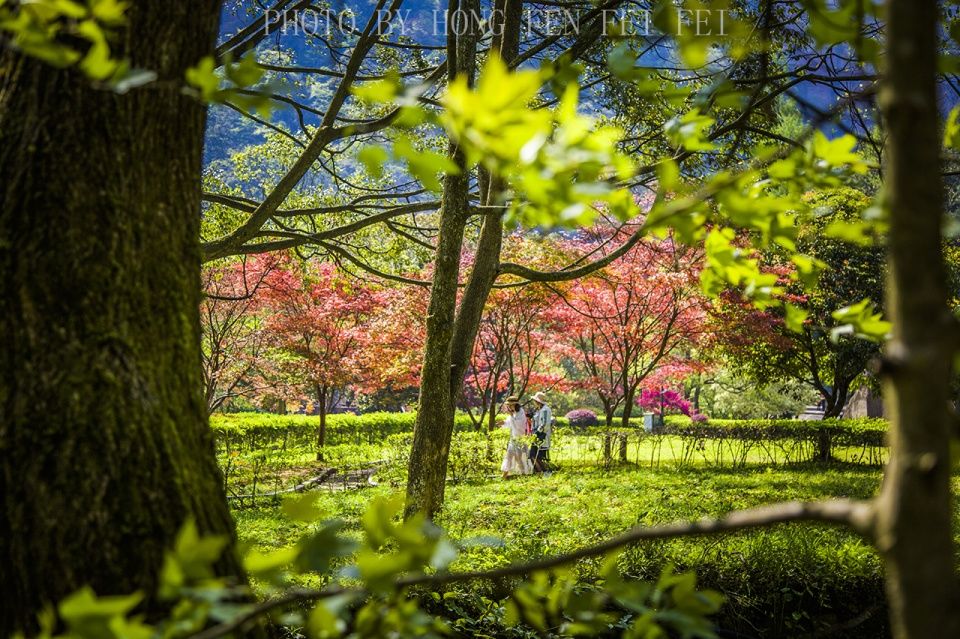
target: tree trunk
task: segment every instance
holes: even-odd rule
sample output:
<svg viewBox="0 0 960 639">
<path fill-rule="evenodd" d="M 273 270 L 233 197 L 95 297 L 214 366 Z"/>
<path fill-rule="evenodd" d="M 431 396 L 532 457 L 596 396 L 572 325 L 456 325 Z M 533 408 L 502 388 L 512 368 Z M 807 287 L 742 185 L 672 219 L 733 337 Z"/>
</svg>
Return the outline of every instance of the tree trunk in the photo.
<svg viewBox="0 0 960 639">
<path fill-rule="evenodd" d="M 317 445 L 316 461 L 324 461 L 323 451 L 325 444 L 327 420 L 328 387 L 320 385 L 316 389 L 320 411 L 319 415 L 320 421 L 317 436 L 316 447 Z"/>
<path fill-rule="evenodd" d="M 845 407 L 849 391 L 849 387 L 852 382 L 851 380 L 833 387 L 829 396 L 824 396 L 825 404 L 824 418 L 840 418 Z"/>
<path fill-rule="evenodd" d="M 95 88 L 76 70 L 58 70 L 2 47 L 0 56 L 0 334 L 4 336 L 0 354 L 0 496 L 0 598 L 6 611 L 0 618 L 0 636 L 35 628 L 36 612 L 87 583 L 102 595 L 154 590 L 163 555 L 186 518 L 193 517 L 203 533 L 234 534 L 216 461 L 203 393 L 200 344 L 199 231 L 201 157 L 205 108 L 180 93 L 186 68 L 213 51 L 220 2 L 201 0 L 192 2 L 135 2 L 129 9 L 129 23 L 117 41 L 118 54 L 129 57 L 133 66 L 157 71 L 161 82 L 123 96 Z M 218 567 L 222 574 L 240 574 L 230 549 Z M 148 600 L 146 612 L 157 610 Z"/>
<path fill-rule="evenodd" d="M 889 140 L 886 192 L 890 221 L 888 252 L 888 310 L 895 331 L 886 351 L 885 392 L 891 420 L 891 454 L 877 511 L 877 545 L 885 560 L 887 589 L 893 633 L 897 638 L 960 637 L 960 609 L 952 539 L 948 400 L 952 357 L 956 344 L 957 326 L 949 311 L 945 271 L 940 252 L 943 209 L 935 78 L 937 61 L 937 3 L 932 0 L 890 0 L 887 24 L 888 44 L 886 80 L 881 99 Z"/>
<path fill-rule="evenodd" d="M 605 424 L 608 429 L 612 428 L 614 419 L 614 413 L 615 409 L 612 403 L 603 399 L 602 402 L 604 409 L 605 420 Z"/>
<path fill-rule="evenodd" d="M 498 273 L 503 237 L 503 211 L 487 212 L 482 225 L 474 263 L 457 317 L 451 347 L 451 372 L 452 399 L 455 403 L 462 392 L 463 380 L 471 358 L 482 318 L 484 308 Z M 522 17 L 523 0 L 497 0 L 492 18 L 502 24 L 492 24 L 494 36 L 492 47 L 506 64 L 511 65 L 518 55 Z M 482 179 L 479 183 L 485 187 L 480 199 L 483 206 L 499 206 L 506 186 L 500 177 L 486 175 L 486 170 L 480 169 Z M 509 366 L 511 377 L 513 373 L 513 366 Z"/>
<path fill-rule="evenodd" d="M 624 429 L 630 429 L 630 419 L 632 415 L 633 404 L 635 395 L 635 390 L 630 390 L 626 393 L 623 413 L 621 419 L 621 427 Z"/>
<path fill-rule="evenodd" d="M 467 214 L 469 184 L 465 176 L 448 176 L 444 183 L 444 203 L 429 317 L 421 386 L 421 407 L 418 417 L 408 472 L 406 515 L 421 511 L 432 517 L 442 505 L 449 448 L 454 422 L 455 406 L 462 392 L 463 380 L 472 354 L 485 304 L 497 275 L 503 233 L 501 213 L 489 214 L 483 223 L 475 260 L 459 311 L 456 313 L 456 290 L 460 253 Z M 505 20 L 504 28 L 491 44 L 507 62 L 515 58 L 519 46 L 522 0 L 498 0 L 494 18 Z M 448 44 L 448 52 L 455 50 L 453 67 L 471 76 L 475 73 L 476 33 L 453 36 L 453 44 Z M 488 189 L 481 199 L 484 204 L 491 203 L 502 186 L 497 179 L 482 179 Z M 478 0 L 451 1 L 451 10 L 456 5 L 462 11 L 468 12 L 480 9 Z M 439 279 L 441 260 L 450 260 L 449 267 L 444 270 L 443 280 Z M 447 222 L 448 240 L 456 232 L 456 239 L 444 244 L 444 229 Z M 439 319 L 431 333 L 435 301 Z M 433 413 L 422 417 L 426 401 Z M 457 219 L 448 219 L 447 203 L 452 214 L 456 211 Z M 433 375 L 427 381 L 428 361 Z M 436 388 L 436 384 L 445 384 L 445 389 Z M 492 408 L 491 420 L 495 420 L 495 412 Z"/>
<path fill-rule="evenodd" d="M 814 458 L 818 461 L 825 462 L 832 460 L 832 435 L 829 428 L 823 426 L 819 426 L 817 434 L 817 445 Z"/>
<path fill-rule="evenodd" d="M 440 225 L 433 280 L 426 324 L 426 337 L 418 409 L 408 470 L 405 516 L 418 512 L 433 516 L 443 503 L 447 463 L 454 422 L 454 399 L 451 390 L 451 342 L 453 338 L 463 236 L 469 211 L 469 176 L 464 170 L 458 175 L 447 174 L 444 178 Z M 476 34 L 471 26 L 466 35 L 458 36 L 452 26 L 448 31 L 448 72 L 451 80 L 458 75 L 474 76 L 476 62 Z M 463 6 L 456 0 L 450 0 L 448 20 L 457 15 L 468 15 L 472 9 L 479 14 L 479 0 L 464 0 Z M 463 168 L 463 155 L 451 144 L 450 153 L 458 164 Z M 467 14 L 457 14 L 459 8 Z"/>
</svg>

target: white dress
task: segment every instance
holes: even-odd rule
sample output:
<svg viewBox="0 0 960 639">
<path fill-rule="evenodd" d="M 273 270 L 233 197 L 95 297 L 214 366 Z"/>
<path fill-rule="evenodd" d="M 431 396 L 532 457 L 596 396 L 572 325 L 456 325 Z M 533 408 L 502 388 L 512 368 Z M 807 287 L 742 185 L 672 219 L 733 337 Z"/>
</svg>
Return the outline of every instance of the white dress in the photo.
<svg viewBox="0 0 960 639">
<path fill-rule="evenodd" d="M 527 421 L 524 412 L 521 410 L 508 416 L 505 425 L 510 431 L 510 438 L 500 471 L 515 475 L 524 475 L 533 473 L 533 467 L 528 455 L 529 451 L 528 446 L 522 442 L 526 434 Z"/>
</svg>

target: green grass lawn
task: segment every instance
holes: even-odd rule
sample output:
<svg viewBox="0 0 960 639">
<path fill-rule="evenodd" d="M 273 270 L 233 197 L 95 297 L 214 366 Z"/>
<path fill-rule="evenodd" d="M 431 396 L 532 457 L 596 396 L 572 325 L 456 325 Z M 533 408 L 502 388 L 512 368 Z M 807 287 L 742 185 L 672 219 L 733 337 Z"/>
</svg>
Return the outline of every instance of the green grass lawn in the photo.
<svg viewBox="0 0 960 639">
<path fill-rule="evenodd" d="M 599 541 L 631 527 L 720 514 L 736 509 L 782 500 L 811 500 L 835 497 L 869 498 L 878 491 L 882 472 L 876 467 L 841 464 L 805 464 L 775 467 L 655 469 L 632 465 L 607 471 L 570 465 L 550 477 L 535 476 L 449 485 L 440 523 L 454 540 L 464 542 L 476 537 L 497 537 L 503 546 L 466 544 L 452 570 L 483 569 L 570 550 Z M 666 564 L 696 571 L 702 585 L 722 591 L 729 600 L 717 620 L 720 627 L 747 637 L 799 637 L 830 629 L 833 636 L 876 637 L 886 633 L 880 560 L 869 546 L 848 531 L 824 525 L 790 524 L 768 529 L 708 537 L 645 543 L 626 549 L 621 558 L 621 570 L 640 579 L 655 578 Z M 292 544 L 304 526 L 285 522 L 276 506 L 235 511 L 240 538 L 264 550 Z M 501 636 L 520 633 L 498 627 L 495 601 L 505 593 L 504 584 L 478 583 L 452 591 L 444 601 L 460 613 L 477 616 L 470 632 L 489 632 Z M 350 534 L 359 534 L 359 518 L 373 496 L 391 494 L 398 489 L 383 485 L 354 491 L 318 491 L 318 500 L 328 517 L 343 519 Z M 577 566 L 582 581 L 593 581 L 599 564 L 588 561 Z M 858 618 L 861 622 L 847 629 L 843 626 Z"/>
</svg>

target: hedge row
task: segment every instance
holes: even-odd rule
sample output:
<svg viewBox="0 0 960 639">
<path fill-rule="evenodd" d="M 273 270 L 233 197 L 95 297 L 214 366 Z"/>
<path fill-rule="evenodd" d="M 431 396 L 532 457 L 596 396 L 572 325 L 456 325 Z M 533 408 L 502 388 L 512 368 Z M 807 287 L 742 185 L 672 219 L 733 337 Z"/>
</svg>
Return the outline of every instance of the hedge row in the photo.
<svg viewBox="0 0 960 639">
<path fill-rule="evenodd" d="M 886 420 L 870 418 L 848 419 L 831 419 L 819 421 L 797 420 L 711 420 L 696 424 L 683 415 L 666 417 L 664 426 L 657 429 L 657 433 L 697 439 L 739 439 L 752 441 L 793 439 L 798 440 L 816 439 L 838 445 L 884 446 L 888 424 Z M 281 415 L 265 413 L 234 413 L 212 415 L 211 424 L 218 440 L 245 440 L 250 447 L 281 440 L 286 444 L 309 443 L 315 438 L 320 418 L 310 415 Z M 414 413 L 369 413 L 364 415 L 336 414 L 327 416 L 326 444 L 331 445 L 373 443 L 381 442 L 389 436 L 412 433 L 416 417 Z M 473 432 L 475 427 L 467 415 L 458 413 L 455 423 L 456 432 Z M 604 426 L 576 428 L 577 433 L 603 435 L 610 431 Z M 630 419 L 631 431 L 643 431 L 642 418 Z M 556 420 L 557 427 L 568 427 L 567 419 L 561 417 Z M 623 430 L 618 423 L 613 430 Z"/>
<path fill-rule="evenodd" d="M 835 419 L 815 420 L 777 419 L 730 420 L 716 419 L 703 423 L 693 424 L 685 416 L 668 416 L 665 421 L 663 432 L 669 434 L 704 437 L 712 439 L 721 438 L 731 438 L 757 440 L 766 439 L 790 439 L 807 438 L 815 436 L 828 436 L 838 439 L 848 440 L 859 445 L 883 446 L 889 426 L 888 420 L 877 418 Z"/>
<path fill-rule="evenodd" d="M 218 438 L 228 438 L 245 437 L 259 439 L 285 439 L 304 440 L 314 438 L 319 427 L 319 416 L 313 415 L 245 412 L 239 413 L 214 414 L 211 418 L 211 426 Z M 390 413 L 380 412 L 357 415 L 349 413 L 327 415 L 326 443 L 330 445 L 366 443 L 375 443 L 391 435 L 413 432 L 416 413 Z M 455 427 L 457 431 L 473 430 L 472 423 L 467 415 L 457 414 Z"/>
<path fill-rule="evenodd" d="M 314 415 L 244 412 L 240 413 L 218 413 L 211 416 L 211 426 L 217 436 L 232 436 L 245 435 L 279 437 L 286 435 L 297 436 L 314 436 L 319 426 L 319 417 Z M 416 413 L 395 413 L 377 412 L 358 415 L 350 413 L 332 414 L 327 416 L 326 443 L 331 445 L 366 442 L 373 443 L 393 434 L 412 433 L 416 417 Z M 456 413 L 455 422 L 455 432 L 474 432 L 475 427 L 469 416 L 463 413 Z M 567 419 L 559 416 L 555 420 L 557 426 L 569 426 Z M 639 420 L 632 420 L 637 428 L 643 427 Z"/>
</svg>

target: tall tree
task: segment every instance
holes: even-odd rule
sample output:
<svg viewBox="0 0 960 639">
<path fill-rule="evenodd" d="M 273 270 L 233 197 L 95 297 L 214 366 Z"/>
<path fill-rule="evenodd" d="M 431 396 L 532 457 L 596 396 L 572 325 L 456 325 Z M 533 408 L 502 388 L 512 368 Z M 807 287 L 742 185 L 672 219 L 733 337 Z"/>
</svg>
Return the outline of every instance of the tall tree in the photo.
<svg viewBox="0 0 960 639">
<path fill-rule="evenodd" d="M 359 379 L 357 360 L 369 341 L 367 321 L 375 307 L 374 296 L 358 282 L 342 275 L 332 263 L 308 263 L 275 269 L 266 277 L 262 297 L 267 313 L 264 326 L 268 341 L 275 349 L 269 356 L 281 385 L 299 392 L 305 391 L 314 395 L 319 413 L 319 426 L 317 430 L 317 459 L 322 461 L 326 432 L 326 419 L 337 391 L 341 391 L 350 383 Z"/>
<path fill-rule="evenodd" d="M 199 309 L 200 178 L 205 108 L 181 92 L 185 71 L 212 51 L 217 28 L 219 1 L 200 0 L 191 2 L 131 2 L 127 24 L 119 29 L 115 52 L 136 67 L 156 71 L 160 80 L 154 87 L 121 95 L 96 87 L 75 69 L 58 69 L 3 46 L 0 50 L 0 300 L 0 407 L 0 496 L 0 596 L 4 600 L 0 637 L 34 625 L 37 611 L 86 583 L 100 593 L 153 592 L 163 555 L 186 518 L 193 518 L 203 532 L 232 535 L 233 528 L 216 463 L 201 388 Z M 219 566 L 223 574 L 239 574 L 230 551 Z"/>
<path fill-rule="evenodd" d="M 847 186 L 808 194 L 804 200 L 819 213 L 798 228 L 795 246 L 804 254 L 821 262 L 825 267 L 815 287 L 807 289 L 790 278 L 798 273 L 789 263 L 789 254 L 782 249 L 769 252 L 770 271 L 777 274 L 787 289 L 782 297 L 807 314 L 802 328 L 795 332 L 786 325 L 783 308 L 760 310 L 734 296 L 725 295 L 713 309 L 717 325 L 716 335 L 720 349 L 726 353 L 731 367 L 758 382 L 766 382 L 772 379 L 799 381 L 819 393 L 824 404 L 825 417 L 839 417 L 847 402 L 852 383 L 864 373 L 869 362 L 880 353 L 877 344 L 848 335 L 833 335 L 831 330 L 841 324 L 832 315 L 834 311 L 868 299 L 879 302 L 883 299 L 884 253 L 882 247 L 856 245 L 839 239 L 835 234 L 856 226 L 862 212 L 872 201 L 863 193 Z"/>
<path fill-rule="evenodd" d="M 675 244 L 671 239 L 641 241 L 621 258 L 598 273 L 574 283 L 565 297 L 565 334 L 571 342 L 573 358 L 580 370 L 583 386 L 596 392 L 603 406 L 607 425 L 612 427 L 615 411 L 622 407 L 622 425 L 627 428 L 638 391 L 644 380 L 658 369 L 682 354 L 683 349 L 693 345 L 702 331 L 703 308 L 696 282 L 698 270 L 695 250 Z"/>
<path fill-rule="evenodd" d="M 941 248 L 944 218 L 936 85 L 938 46 L 938 3 L 933 0 L 891 0 L 888 7 L 888 51 L 881 103 L 888 132 L 886 195 L 889 217 L 887 310 L 893 323 L 893 337 L 885 350 L 885 391 L 891 419 L 891 454 L 877 508 L 875 537 L 886 566 L 885 570 L 894 637 L 902 638 L 960 636 L 960 588 L 955 570 L 951 484 L 951 418 L 947 408 L 950 397 L 950 376 L 960 331 L 948 305 L 949 293 Z"/>
<path fill-rule="evenodd" d="M 585 82 L 591 97 L 606 101 L 608 83 L 626 90 L 640 73 L 662 73 L 662 69 L 641 69 L 623 48 L 604 36 L 613 13 L 634 5 L 617 0 L 565 4 L 579 24 L 572 30 L 530 30 L 521 46 L 521 33 L 530 22 L 522 11 L 557 13 L 557 7 L 514 0 L 465 0 L 448 3 L 451 19 L 461 22 L 446 29 L 447 47 L 439 52 L 436 41 L 416 37 L 402 43 L 380 35 L 378 26 L 401 9 L 402 0 L 380 0 L 371 10 L 365 27 L 311 48 L 309 66 L 270 61 L 260 65 L 279 77 L 311 75 L 322 79 L 328 90 L 276 95 L 276 102 L 293 110 L 285 122 L 260 122 L 303 150 L 292 148 L 297 154 L 271 189 L 242 195 L 222 192 L 204 194 L 208 202 L 240 212 L 203 244 L 206 258 L 303 246 L 376 276 L 423 285 L 425 280 L 401 276 L 382 263 L 382 249 L 364 240 L 374 226 L 387 227 L 398 242 L 435 256 L 433 297 L 424 357 L 420 416 L 423 435 L 415 438 L 408 483 L 408 510 L 436 511 L 442 501 L 445 461 L 454 405 L 461 393 L 487 295 L 500 276 L 554 282 L 575 279 L 601 266 L 578 263 L 547 272 L 502 260 L 503 212 L 535 192 L 544 193 L 587 192 L 572 185 L 595 173 L 592 168 L 579 176 L 577 170 L 553 180 L 541 173 L 533 189 L 506 188 L 503 172 L 489 165 L 474 171 L 476 157 L 460 165 L 473 175 L 446 176 L 441 203 L 427 196 L 424 190 L 439 190 L 436 158 L 418 158 L 410 135 L 398 146 L 389 131 L 409 130 L 415 97 L 432 106 L 443 99 L 443 82 L 458 77 L 475 55 L 494 52 L 512 67 L 539 65 L 555 74 L 536 102 L 542 114 L 550 111 L 577 74 L 573 61 L 582 61 L 591 79 Z M 643 105 L 642 133 L 625 142 L 655 149 L 676 149 L 674 117 L 678 101 L 727 90 L 731 78 L 754 96 L 742 110 L 723 99 L 722 119 L 710 137 L 721 143 L 751 141 L 767 128 L 763 106 L 790 87 L 809 82 L 804 72 L 787 74 L 790 83 L 775 84 L 765 75 L 770 69 L 768 54 L 759 63 L 742 64 L 731 56 L 707 67 L 701 63 L 678 82 L 667 80 L 672 103 L 663 106 L 659 95 L 633 101 Z M 399 76 L 385 74 L 386 68 L 395 66 L 406 85 L 393 87 L 407 98 L 405 105 L 359 105 L 356 97 L 372 98 Z M 637 55 L 674 57 L 671 39 L 648 34 L 629 39 Z M 376 167 L 373 184 L 350 170 L 345 150 L 360 147 L 354 142 L 364 142 L 363 164 Z M 229 40 L 248 50 L 257 44 L 252 34 L 277 28 L 265 23 L 263 30 L 251 25 Z M 745 21 L 796 21 L 796 16 L 772 15 L 769 2 L 765 11 L 743 10 Z M 676 157 L 684 170 L 703 175 L 700 153 L 684 151 Z M 656 161 L 638 170 L 633 185 L 651 187 L 656 181 Z M 475 247 L 468 273 L 457 264 L 457 278 L 450 277 L 464 247 Z M 562 218 L 569 224 L 580 210 L 587 219 L 588 202 L 578 202 Z M 494 9 L 486 25 L 470 17 L 480 8 Z M 615 105 L 624 122 L 639 121 L 621 102 Z M 438 146 L 436 126 L 415 129 Z M 395 161 L 384 167 L 385 148 L 393 148 Z M 530 226 L 557 221 L 552 211 Z M 307 182 L 329 184 L 329 189 L 303 189 Z M 502 93 L 491 97 L 508 103 L 512 96 Z M 739 161 L 742 157 L 733 151 L 723 161 Z M 298 4 L 282 7 L 292 13 L 303 7 Z M 618 62 L 607 69 L 608 54 Z M 744 42 L 758 39 L 744 31 Z M 303 199 L 308 192 L 324 194 Z M 322 95 L 322 104 L 309 103 Z"/>
<path fill-rule="evenodd" d="M 561 326 L 551 308 L 555 300 L 551 292 L 541 285 L 495 289 L 488 298 L 468 370 L 466 374 L 461 404 L 467 411 L 476 427 L 481 429 L 486 419 L 488 430 L 494 428 L 500 398 L 505 394 L 522 396 L 532 384 L 552 386 L 561 380 L 551 373 L 547 359 L 548 346 L 558 338 L 557 333 Z"/>
</svg>

